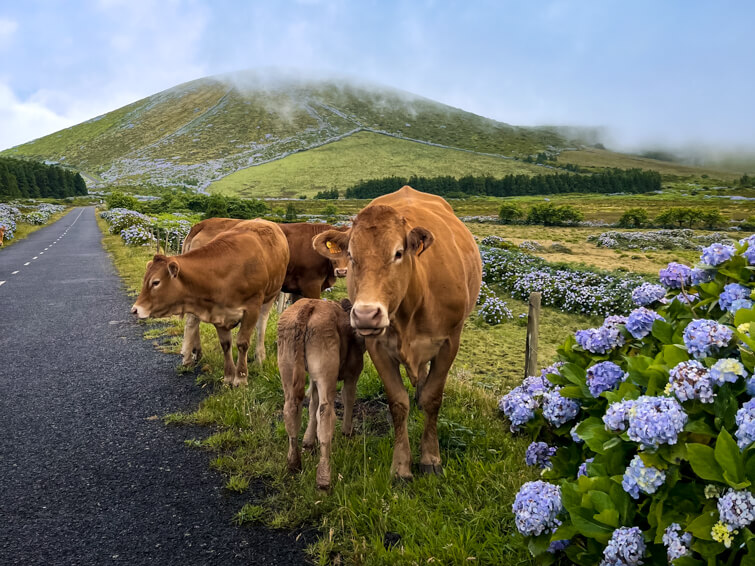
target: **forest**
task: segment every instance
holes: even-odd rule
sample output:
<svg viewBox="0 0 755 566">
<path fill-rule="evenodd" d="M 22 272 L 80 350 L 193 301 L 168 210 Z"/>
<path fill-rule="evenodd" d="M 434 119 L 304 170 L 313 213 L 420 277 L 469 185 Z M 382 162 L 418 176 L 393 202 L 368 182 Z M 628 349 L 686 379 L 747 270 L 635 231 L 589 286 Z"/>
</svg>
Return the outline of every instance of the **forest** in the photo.
<svg viewBox="0 0 755 566">
<path fill-rule="evenodd" d="M 21 198 L 62 198 L 82 195 L 86 195 L 88 191 L 85 183 L 80 174 L 54 165 L 48 165 L 36 162 L 9 158 L 0 158 L 0 201 Z"/>
</svg>

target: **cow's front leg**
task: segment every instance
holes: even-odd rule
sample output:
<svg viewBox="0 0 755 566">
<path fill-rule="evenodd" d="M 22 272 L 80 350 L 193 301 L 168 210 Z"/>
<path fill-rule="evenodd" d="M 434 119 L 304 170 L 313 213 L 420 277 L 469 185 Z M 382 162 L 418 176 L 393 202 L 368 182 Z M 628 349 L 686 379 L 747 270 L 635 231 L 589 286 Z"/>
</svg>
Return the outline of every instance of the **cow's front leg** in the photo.
<svg viewBox="0 0 755 566">
<path fill-rule="evenodd" d="M 411 453 L 408 434 L 407 420 L 409 412 L 409 397 L 400 375 L 399 362 L 387 355 L 383 349 L 377 345 L 375 340 L 367 338 L 365 342 L 369 353 L 384 385 L 394 426 L 395 440 L 393 458 L 391 470 L 394 476 L 404 480 L 411 480 L 413 476 L 411 470 Z"/>
<path fill-rule="evenodd" d="M 184 335 L 181 351 L 182 357 L 182 365 L 189 366 L 196 362 L 198 363 L 202 355 L 200 332 L 200 319 L 193 314 L 187 313 L 184 319 L 185 322 Z"/>
<path fill-rule="evenodd" d="M 238 359 L 236 369 L 236 378 L 233 384 L 236 386 L 246 386 L 248 374 L 248 363 L 247 359 L 251 335 L 257 321 L 259 313 L 259 307 L 255 305 L 247 309 L 242 319 L 236 341 L 238 353 Z"/>
<path fill-rule="evenodd" d="M 262 305 L 256 325 L 257 333 L 257 340 L 255 354 L 255 358 L 257 362 L 261 363 L 266 359 L 265 337 L 268 320 L 274 303 L 275 303 L 276 299 L 272 299 L 271 301 Z"/>
<path fill-rule="evenodd" d="M 236 375 L 236 367 L 233 361 L 232 352 L 232 339 L 231 330 L 223 328 L 216 324 L 216 328 L 224 358 L 224 383 L 228 385 L 233 385 Z"/>
<path fill-rule="evenodd" d="M 420 470 L 424 473 L 432 473 L 438 475 L 442 473 L 442 462 L 439 451 L 439 445 L 437 431 L 437 417 L 442 402 L 444 389 L 448 372 L 458 351 L 459 343 L 459 336 L 453 336 L 441 346 L 437 355 L 433 360 L 427 377 L 419 395 L 419 403 L 426 415 L 425 424 L 421 444 Z"/>
</svg>

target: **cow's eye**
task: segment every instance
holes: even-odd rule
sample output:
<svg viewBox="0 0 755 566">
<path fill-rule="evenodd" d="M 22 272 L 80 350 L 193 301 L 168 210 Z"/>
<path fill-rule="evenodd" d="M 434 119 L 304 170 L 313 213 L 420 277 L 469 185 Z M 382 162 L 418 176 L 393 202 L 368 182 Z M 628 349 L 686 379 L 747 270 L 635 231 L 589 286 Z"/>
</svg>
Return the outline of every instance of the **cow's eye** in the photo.
<svg viewBox="0 0 755 566">
<path fill-rule="evenodd" d="M 401 260 L 401 259 L 403 256 L 403 250 L 397 250 L 395 254 L 395 259 L 396 261 Z"/>
<path fill-rule="evenodd" d="M 153 287 L 157 287 L 160 283 L 160 281 L 158 280 L 153 280 L 152 285 Z"/>
</svg>

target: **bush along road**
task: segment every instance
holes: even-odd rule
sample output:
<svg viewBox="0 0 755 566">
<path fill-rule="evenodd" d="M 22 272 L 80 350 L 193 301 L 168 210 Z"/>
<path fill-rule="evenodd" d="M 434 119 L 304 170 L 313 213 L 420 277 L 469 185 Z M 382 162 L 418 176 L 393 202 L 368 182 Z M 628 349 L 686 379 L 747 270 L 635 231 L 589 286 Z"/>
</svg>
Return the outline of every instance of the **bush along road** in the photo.
<svg viewBox="0 0 755 566">
<path fill-rule="evenodd" d="M 165 427 L 160 418 L 167 413 L 195 408 L 203 394 L 192 380 L 176 376 L 175 359 L 158 352 L 143 336 L 143 328 L 129 317 L 130 302 L 103 247 L 93 208 L 76 208 L 57 222 L 38 231 L 0 255 L 0 431 L 0 564 L 301 564 L 307 562 L 300 543 L 292 533 L 234 526 L 230 519 L 241 504 L 222 489 L 217 474 L 209 469 L 206 455 L 186 447 L 184 440 L 201 433 L 181 427 Z"/>
</svg>

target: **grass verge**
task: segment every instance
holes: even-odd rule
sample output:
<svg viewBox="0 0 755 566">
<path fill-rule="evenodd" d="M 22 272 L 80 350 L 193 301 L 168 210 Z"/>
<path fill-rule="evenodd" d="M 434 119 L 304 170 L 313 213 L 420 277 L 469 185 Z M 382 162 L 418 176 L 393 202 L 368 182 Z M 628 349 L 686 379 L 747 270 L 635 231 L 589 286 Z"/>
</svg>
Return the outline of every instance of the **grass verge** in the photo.
<svg viewBox="0 0 755 566">
<path fill-rule="evenodd" d="M 233 519 L 240 524 L 262 524 L 275 528 L 313 528 L 317 535 L 307 549 L 317 564 L 531 564 L 525 544 L 514 528 L 511 504 L 521 483 L 536 478 L 536 472 L 522 465 L 527 441 L 511 434 L 495 408 L 498 395 L 520 381 L 524 358 L 524 328 L 514 321 L 492 328 L 472 316 L 465 331 L 460 352 L 448 383 L 439 421 L 439 436 L 445 472 L 442 477 L 417 476 L 411 484 L 394 484 L 390 475 L 393 436 L 381 382 L 369 359 L 359 382 L 354 435 L 350 438 L 341 437 L 339 422 L 332 455 L 333 487 L 328 495 L 315 489 L 316 454 L 303 454 L 303 473 L 290 476 L 285 470 L 287 437 L 282 420 L 282 390 L 275 360 L 276 315 L 272 315 L 266 338 L 268 358 L 263 364 L 250 364 L 249 388 L 232 390 L 221 387 L 222 358 L 213 327 L 203 324 L 201 330 L 204 354 L 198 379 L 211 393 L 194 412 L 166 415 L 166 423 L 211 425 L 215 432 L 207 438 L 191 440 L 186 444 L 215 453 L 211 465 L 224 474 L 226 490 L 244 493 L 249 498 Z M 151 250 L 126 247 L 118 236 L 109 235 L 103 222 L 99 221 L 104 234 L 103 241 L 130 292 L 138 289 Z M 541 327 L 541 361 L 551 360 L 556 348 L 575 328 L 592 323 L 591 319 L 545 310 Z M 174 318 L 165 325 L 151 325 L 146 336 L 167 351 L 178 352 L 182 323 Z M 412 407 L 408 423 L 415 463 L 423 422 L 423 414 Z M 524 303 L 509 301 L 516 315 L 525 309 Z M 332 293 L 334 299 L 345 293 L 341 286 Z M 303 427 L 308 416 L 304 408 Z"/>
<path fill-rule="evenodd" d="M 10 246 L 24 239 L 31 234 L 59 220 L 71 211 L 73 209 L 69 208 L 61 212 L 51 215 L 49 220 L 46 224 L 36 225 L 18 222 L 13 239 L 4 239 L 3 245 L 0 251 L 5 248 Z"/>
</svg>

